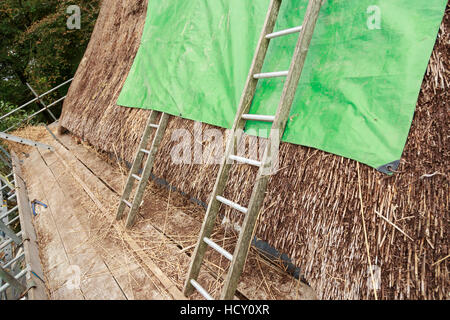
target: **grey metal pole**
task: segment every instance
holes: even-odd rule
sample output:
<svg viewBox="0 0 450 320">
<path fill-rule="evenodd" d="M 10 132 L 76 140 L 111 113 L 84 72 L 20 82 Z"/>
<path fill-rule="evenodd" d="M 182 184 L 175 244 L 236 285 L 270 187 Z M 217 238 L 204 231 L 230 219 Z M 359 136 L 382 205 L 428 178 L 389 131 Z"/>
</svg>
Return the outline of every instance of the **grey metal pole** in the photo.
<svg viewBox="0 0 450 320">
<path fill-rule="evenodd" d="M 20 292 L 24 292 L 26 289 L 26 287 L 18 281 L 15 277 L 10 274 L 4 269 L 1 266 L 0 268 L 0 278 L 1 278 L 12 287 L 19 291 Z M 22 271 L 17 277 L 18 278 L 20 278 L 22 275 L 23 277 Z M 6 289 L 4 285 L 2 288 Z"/>
<path fill-rule="evenodd" d="M 44 149 L 51 150 L 49 151 L 54 151 L 54 149 L 52 146 L 30 140 L 20 137 L 15 136 L 13 135 L 0 132 L 0 139 L 3 139 L 23 144 Z"/>
<path fill-rule="evenodd" d="M 53 113 L 49 110 L 46 104 L 42 101 L 40 96 L 37 93 L 31 86 L 30 84 L 26 83 L 26 84 L 28 87 L 32 92 L 38 100 L 38 102 L 39 102 L 43 105 L 45 109 L 50 115 L 53 119 L 55 121 L 57 121 L 57 119 Z"/>
<path fill-rule="evenodd" d="M 1 267 L 5 268 L 9 268 L 10 266 L 15 267 L 11 265 L 15 264 L 14 263 L 22 259 L 25 255 L 25 253 L 24 252 L 19 250 L 19 251 L 15 258 L 10 261 Z"/>
<path fill-rule="evenodd" d="M 2 151 L 4 153 L 8 160 L 11 160 L 11 156 L 7 150 L 0 145 L 0 151 Z"/>
<path fill-rule="evenodd" d="M 38 98 L 35 98 L 26 103 L 13 110 L 2 116 L 0 116 L 0 120 L 2 120 L 7 117 L 21 109 L 30 104 L 34 102 L 38 101 Z M 68 80 L 54 88 L 41 95 L 40 98 L 41 98 L 56 90 L 66 84 L 72 81 L 75 78 L 72 78 Z"/>
<path fill-rule="evenodd" d="M 18 209 L 18 206 L 15 206 L 15 207 L 1 215 L 0 216 L 0 220 L 4 218 L 10 214 L 11 213 Z"/>
<path fill-rule="evenodd" d="M 3 182 L 4 181 L 0 180 L 0 216 L 2 216 L 6 213 L 7 209 L 7 206 L 4 205 L 3 200 L 3 186 L 2 188 Z M 7 300 L 7 296 L 6 292 L 2 292 L 1 294 L 0 292 L 0 300 L 5 299 L 3 300 Z M 4 239 L 4 235 L 0 233 L 0 241 L 3 241 Z M 3 280 L 4 279 L 0 278 L 0 287 L 4 286 L 3 285 Z M 7 261 L 6 255 L 5 257 L 5 261 Z M 0 220 L 1 222 L 1 218 Z"/>
<path fill-rule="evenodd" d="M 17 127 L 21 124 L 27 121 L 35 116 L 40 113 L 46 110 L 46 108 L 42 108 L 42 109 L 36 112 L 24 119 L 18 122 L 14 125 L 10 127 L 4 131 L 6 133 L 13 129 Z M 47 108 L 49 108 L 64 100 L 66 97 L 67 96 L 63 96 L 63 97 L 54 102 L 47 106 Z"/>
<path fill-rule="evenodd" d="M 1 153 L 0 154 L 0 161 L 4 162 L 5 163 L 7 167 L 12 168 L 12 167 L 8 160 L 3 157 Z"/>
</svg>

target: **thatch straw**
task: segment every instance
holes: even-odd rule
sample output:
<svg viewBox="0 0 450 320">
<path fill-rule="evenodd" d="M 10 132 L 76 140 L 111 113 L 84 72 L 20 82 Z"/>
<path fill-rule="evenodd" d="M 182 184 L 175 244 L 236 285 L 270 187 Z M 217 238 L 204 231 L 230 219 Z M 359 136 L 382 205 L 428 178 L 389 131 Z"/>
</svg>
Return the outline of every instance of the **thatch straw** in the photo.
<svg viewBox="0 0 450 320">
<path fill-rule="evenodd" d="M 449 242 L 449 149 L 448 145 L 449 57 L 450 28 L 448 7 L 424 80 L 411 130 L 398 173 L 392 177 L 388 177 L 366 166 L 360 167 L 361 194 L 364 205 L 364 217 L 372 263 L 381 269 L 381 286 L 377 294 L 379 299 L 448 299 L 448 258 Z M 283 143 L 280 152 L 280 171 L 271 178 L 257 232 L 257 236 L 290 256 L 301 269 L 305 277 L 322 299 L 374 299 L 367 259 L 358 188 L 357 162 L 310 148 Z M 132 162 L 149 111 L 119 107 L 115 104 L 138 47 L 145 16 L 145 5 L 140 1 L 105 1 L 90 44 L 65 102 L 61 124 L 77 136 L 101 150 Z M 193 132 L 194 123 L 188 120 L 172 117 L 155 163 L 154 173 L 190 196 L 206 202 L 213 186 L 218 165 L 174 165 L 169 161 L 172 148 L 177 142 L 170 139 L 175 129 L 184 128 Z M 245 206 L 248 202 L 255 175 L 255 169 L 240 165 L 233 168 L 225 196 Z M 236 217 L 236 213 L 221 209 L 228 217 Z M 195 141 L 207 147 L 209 141 Z M 203 130 L 213 127 L 208 125 L 202 125 Z M 376 212 L 382 213 L 384 220 Z"/>
</svg>

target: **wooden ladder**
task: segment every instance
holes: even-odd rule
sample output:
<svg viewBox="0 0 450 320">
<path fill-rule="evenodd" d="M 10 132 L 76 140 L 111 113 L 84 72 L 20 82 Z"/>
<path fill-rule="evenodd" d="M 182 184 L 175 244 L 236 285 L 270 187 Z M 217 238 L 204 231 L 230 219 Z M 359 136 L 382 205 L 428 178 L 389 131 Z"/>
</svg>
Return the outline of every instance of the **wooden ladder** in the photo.
<svg viewBox="0 0 450 320">
<path fill-rule="evenodd" d="M 310 0 L 307 9 L 302 26 L 273 33 L 282 1 L 283 0 L 271 0 L 264 25 L 239 106 L 231 133 L 210 200 L 197 244 L 191 262 L 183 293 L 187 296 L 192 294 L 195 288 L 204 297 L 209 300 L 213 299 L 208 293 L 197 281 L 206 250 L 208 246 L 217 251 L 231 262 L 222 291 L 220 299 L 229 300 L 233 298 L 241 274 L 243 270 L 252 239 L 257 219 L 263 203 L 265 193 L 269 179 L 272 173 L 279 148 L 279 142 L 283 135 L 314 31 L 321 7 L 324 0 Z M 258 172 L 248 208 L 243 207 L 223 197 L 224 191 L 231 167 L 233 161 L 259 166 Z M 234 254 L 229 253 L 210 239 L 221 202 L 245 214 L 244 220 Z M 272 122 L 272 127 L 269 139 L 261 162 L 237 156 L 236 151 L 243 134 L 243 130 L 247 120 Z M 255 95 L 258 80 L 262 79 L 283 76 L 287 77 L 277 111 L 275 116 L 248 114 L 252 102 Z M 261 73 L 263 65 L 270 41 L 271 39 L 298 32 L 300 33 L 293 57 L 288 71 Z"/>
<path fill-rule="evenodd" d="M 130 208 L 126 223 L 126 227 L 129 228 L 133 226 L 136 215 L 138 211 L 149 179 L 152 171 L 154 160 L 167 126 L 169 115 L 167 114 L 152 110 L 147 122 L 146 126 L 131 169 L 124 189 L 122 197 L 117 210 L 116 219 L 119 220 L 122 218 L 126 206 Z M 133 189 L 135 181 L 139 182 L 134 198 L 132 202 L 129 201 L 131 193 Z M 156 129 L 156 131 L 150 149 L 146 149 L 152 132 Z M 145 156 L 147 157 L 140 177 L 139 174 Z M 160 118 L 159 123 L 155 123 L 160 114 Z"/>
</svg>

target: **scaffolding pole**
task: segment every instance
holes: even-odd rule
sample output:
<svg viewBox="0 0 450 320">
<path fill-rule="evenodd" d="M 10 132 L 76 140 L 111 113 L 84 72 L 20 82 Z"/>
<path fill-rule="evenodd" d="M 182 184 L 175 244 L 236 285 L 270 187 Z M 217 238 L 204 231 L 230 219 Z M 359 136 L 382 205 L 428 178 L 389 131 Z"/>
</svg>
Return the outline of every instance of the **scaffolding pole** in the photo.
<svg viewBox="0 0 450 320">
<path fill-rule="evenodd" d="M 54 91 L 65 85 L 73 80 L 75 78 L 72 78 L 68 80 L 41 95 L 37 98 L 35 98 L 24 104 L 13 110 L 2 116 L 0 116 L 0 120 L 2 120 L 18 111 L 31 104 L 35 102 Z"/>
</svg>

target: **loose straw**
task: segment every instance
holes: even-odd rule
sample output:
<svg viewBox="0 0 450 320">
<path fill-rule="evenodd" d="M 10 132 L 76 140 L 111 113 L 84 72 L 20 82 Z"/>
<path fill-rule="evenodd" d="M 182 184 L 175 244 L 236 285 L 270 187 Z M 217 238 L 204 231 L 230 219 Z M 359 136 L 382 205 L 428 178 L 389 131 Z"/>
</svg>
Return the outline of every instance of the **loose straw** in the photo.
<svg viewBox="0 0 450 320">
<path fill-rule="evenodd" d="M 362 222 L 363 226 L 365 241 L 366 248 L 367 252 L 367 256 L 372 282 L 373 289 L 375 298 L 375 300 L 378 300 L 377 292 L 376 289 L 374 276 L 373 271 L 371 266 L 371 262 L 369 246 L 367 232 L 365 223 L 364 210 L 363 202 L 362 197 L 361 186 L 360 173 L 359 166 L 359 162 L 357 162 L 358 183 L 359 197 L 360 198 Z"/>
</svg>

